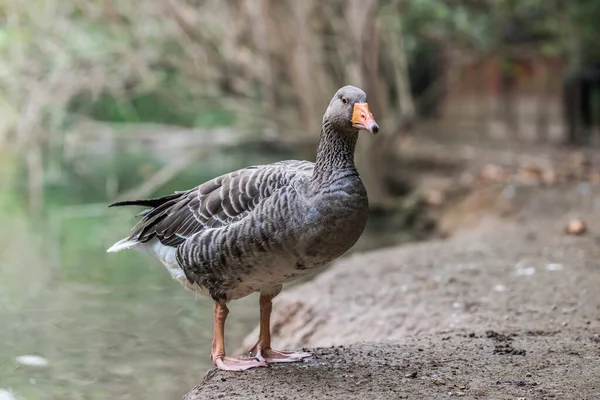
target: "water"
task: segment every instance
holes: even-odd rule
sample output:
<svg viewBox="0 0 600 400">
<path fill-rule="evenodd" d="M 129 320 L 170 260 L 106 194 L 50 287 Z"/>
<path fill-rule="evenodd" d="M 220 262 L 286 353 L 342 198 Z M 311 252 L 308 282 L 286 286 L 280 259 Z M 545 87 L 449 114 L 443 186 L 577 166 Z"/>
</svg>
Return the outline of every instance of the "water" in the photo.
<svg viewBox="0 0 600 400">
<path fill-rule="evenodd" d="M 11 391 L 16 399 L 168 399 L 179 398 L 199 382 L 210 365 L 209 357 L 212 329 L 212 300 L 205 298 L 197 298 L 182 289 L 157 262 L 142 254 L 104 254 L 100 257 L 81 254 L 77 271 L 57 266 L 55 242 L 44 235 L 31 233 L 29 223 L 22 223 L 9 234 L 3 234 L 0 293 L 0 389 Z M 234 350 L 257 321 L 258 313 L 256 295 L 233 303 L 227 325 L 229 350 Z M 16 357 L 35 354 L 48 362 L 46 366 L 19 365 Z M 139 264 L 130 262 L 130 257 L 139 258 Z M 14 239 L 8 244 L 11 235 Z"/>
</svg>

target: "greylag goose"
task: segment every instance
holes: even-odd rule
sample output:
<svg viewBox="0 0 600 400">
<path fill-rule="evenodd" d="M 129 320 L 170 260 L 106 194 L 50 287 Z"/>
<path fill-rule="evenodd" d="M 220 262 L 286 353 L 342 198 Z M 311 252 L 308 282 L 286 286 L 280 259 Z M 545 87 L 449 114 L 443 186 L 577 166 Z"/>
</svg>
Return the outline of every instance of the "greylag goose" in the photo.
<svg viewBox="0 0 600 400">
<path fill-rule="evenodd" d="M 311 353 L 278 351 L 271 348 L 270 323 L 272 300 L 281 290 L 283 284 L 315 271 L 340 256 L 353 246 L 362 233 L 367 220 L 368 206 L 367 194 L 354 163 L 354 153 L 360 129 L 377 133 L 379 128 L 370 111 L 363 91 L 353 86 L 345 86 L 337 91 L 323 116 L 322 127 L 315 163 L 304 161 L 285 161 L 245 168 L 215 178 L 192 189 L 153 199 L 117 202 L 110 206 L 144 206 L 149 208 L 139 214 L 142 218 L 130 236 L 115 243 L 107 252 L 116 252 L 127 249 L 149 252 L 161 262 L 175 279 L 192 292 L 209 296 L 214 300 L 214 330 L 211 359 L 216 367 L 223 370 L 241 371 L 273 362 L 294 362 L 309 357 Z M 224 346 L 224 328 L 229 302 L 259 291 L 260 323 L 258 342 L 249 350 L 250 357 L 226 358 Z"/>
</svg>

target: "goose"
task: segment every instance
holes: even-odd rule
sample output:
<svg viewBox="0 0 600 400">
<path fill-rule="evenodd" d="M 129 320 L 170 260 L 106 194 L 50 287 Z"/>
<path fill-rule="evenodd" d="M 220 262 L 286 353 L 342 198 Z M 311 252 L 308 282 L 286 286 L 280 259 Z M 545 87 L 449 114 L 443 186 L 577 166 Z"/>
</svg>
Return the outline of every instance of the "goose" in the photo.
<svg viewBox="0 0 600 400">
<path fill-rule="evenodd" d="M 271 348 L 270 325 L 273 298 L 279 294 L 283 284 L 318 270 L 343 254 L 355 244 L 364 230 L 368 212 L 367 193 L 355 166 L 354 153 L 360 129 L 377 134 L 379 127 L 369 109 L 364 90 L 351 86 L 344 86 L 335 93 L 324 114 L 315 162 L 292 160 L 248 167 L 215 178 L 192 189 L 150 199 L 117 202 L 109 206 L 142 206 L 147 208 L 138 215 L 141 219 L 131 235 L 119 241 L 106 251 L 113 252 L 129 249 L 150 253 L 161 262 L 175 280 L 194 293 L 210 296 L 214 301 L 213 316 L 214 320 L 211 362 L 220 370 L 241 371 L 274 363 L 299 361 L 313 355 L 306 352 L 276 350 Z M 234 358 L 225 355 L 224 331 L 229 302 L 246 296 L 259 291 L 260 324 L 258 340 L 246 356 Z"/>
</svg>

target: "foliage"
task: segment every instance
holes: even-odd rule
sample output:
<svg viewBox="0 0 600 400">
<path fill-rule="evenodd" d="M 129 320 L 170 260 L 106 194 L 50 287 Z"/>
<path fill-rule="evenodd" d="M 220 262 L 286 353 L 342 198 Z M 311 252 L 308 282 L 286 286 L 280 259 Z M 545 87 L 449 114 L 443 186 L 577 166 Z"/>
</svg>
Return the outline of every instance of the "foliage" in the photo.
<svg viewBox="0 0 600 400">
<path fill-rule="evenodd" d="M 407 99 L 402 100 L 403 54 L 405 50 L 413 96 L 423 96 L 435 82 L 442 54 L 460 48 L 471 54 L 502 52 L 512 44 L 527 43 L 547 56 L 566 55 L 581 62 L 600 59 L 596 42 L 600 9 L 597 0 L 557 1 L 529 0 L 414 0 L 301 2 L 266 0 L 203 1 L 177 0 L 166 2 L 104 2 L 48 0 L 3 0 L 0 4 L 0 56 L 3 60 L 0 69 L 0 145 L 27 157 L 28 175 L 35 176 L 35 168 L 48 168 L 49 164 L 66 166 L 62 158 L 64 129 L 77 129 L 78 115 L 104 122 L 131 123 L 155 123 L 191 127 L 212 127 L 236 124 L 236 128 L 264 132 L 266 127 L 278 137 L 286 140 L 301 132 L 314 138 L 326 100 L 337 86 L 348 83 L 367 87 L 379 117 L 393 117 L 406 111 Z M 433 116 L 432 104 L 417 109 Z M 36 184 L 35 178 L 22 190 L 31 190 Z"/>
<path fill-rule="evenodd" d="M 576 51 L 580 53 L 580 58 L 582 63 L 600 63 L 600 47 L 598 44 L 598 40 L 600 33 L 600 3 L 592 0 L 579 0 L 573 1 L 570 10 L 570 15 L 573 21 L 574 31 L 573 35 L 576 48 Z"/>
</svg>

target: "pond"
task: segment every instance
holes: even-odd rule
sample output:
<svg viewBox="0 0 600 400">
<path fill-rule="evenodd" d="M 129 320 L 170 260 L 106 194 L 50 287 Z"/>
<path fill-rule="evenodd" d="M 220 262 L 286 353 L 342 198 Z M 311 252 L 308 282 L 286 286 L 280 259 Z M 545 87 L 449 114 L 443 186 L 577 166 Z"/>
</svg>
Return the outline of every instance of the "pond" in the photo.
<svg viewBox="0 0 600 400">
<path fill-rule="evenodd" d="M 80 256 L 79 271 L 69 271 L 56 266 L 56 249 L 47 248 L 52 241 L 45 237 L 33 237 L 13 220 L 13 239 L 3 234 L 0 293 L 0 389 L 13 391 L 15 399 L 138 399 L 142 398 L 165 399 L 179 398 L 199 381 L 210 366 L 209 356 L 212 327 L 212 301 L 206 298 L 195 298 L 169 277 L 163 267 L 146 255 L 134 253 L 106 254 L 105 258 Z M 232 304 L 227 326 L 229 350 L 234 350 L 258 319 L 255 295 Z M 27 365 L 33 363 L 18 358 L 26 355 L 38 356 L 47 365 Z M 143 266 L 128 260 L 132 256 L 141 259 Z M 97 217 L 89 223 L 101 223 Z"/>
</svg>

